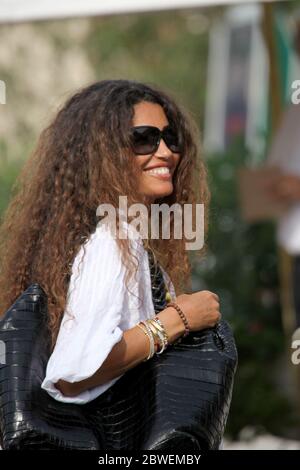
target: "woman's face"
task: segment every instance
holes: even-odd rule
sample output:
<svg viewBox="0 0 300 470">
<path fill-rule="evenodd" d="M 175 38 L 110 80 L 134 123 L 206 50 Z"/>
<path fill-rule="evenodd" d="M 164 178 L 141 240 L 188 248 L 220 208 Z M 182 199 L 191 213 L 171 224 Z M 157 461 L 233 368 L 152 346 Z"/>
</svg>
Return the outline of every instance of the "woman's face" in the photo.
<svg viewBox="0 0 300 470">
<path fill-rule="evenodd" d="M 159 146 L 155 153 L 147 155 L 134 155 L 136 163 L 142 171 L 140 181 L 140 191 L 147 199 L 151 203 L 160 198 L 170 195 L 173 191 L 173 183 L 172 178 L 177 165 L 180 159 L 180 154 L 172 152 L 167 146 L 162 137 Z M 149 102 L 139 102 L 134 108 L 133 126 L 153 126 L 163 130 L 169 123 L 164 111 L 160 105 Z M 168 170 L 158 170 L 163 166 Z M 164 173 L 159 173 L 159 171 Z"/>
</svg>

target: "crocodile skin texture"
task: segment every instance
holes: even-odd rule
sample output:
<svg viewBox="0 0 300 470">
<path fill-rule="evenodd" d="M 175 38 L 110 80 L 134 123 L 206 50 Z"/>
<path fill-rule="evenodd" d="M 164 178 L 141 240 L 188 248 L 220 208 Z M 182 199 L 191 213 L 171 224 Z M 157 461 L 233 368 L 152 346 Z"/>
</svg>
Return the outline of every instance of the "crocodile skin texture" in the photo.
<svg viewBox="0 0 300 470">
<path fill-rule="evenodd" d="M 0 340 L 5 343 L 5 364 L 0 364 L 0 426 L 1 444 L 4 449 L 40 449 L 133 450 L 151 450 L 187 452 L 218 448 L 223 434 L 229 410 L 237 358 L 235 343 L 229 326 L 223 319 L 217 328 L 190 333 L 181 343 L 169 346 L 163 354 L 154 356 L 151 360 L 142 363 L 125 373 L 114 385 L 96 399 L 84 405 L 65 404 L 52 399 L 41 387 L 50 351 L 46 326 L 47 308 L 46 294 L 38 283 L 34 283 L 16 300 L 0 322 Z M 161 270 L 149 251 L 149 263 L 152 286 L 152 296 L 156 314 L 166 306 L 166 291 Z"/>
<path fill-rule="evenodd" d="M 151 250 L 147 251 L 148 255 L 150 275 L 151 279 L 152 297 L 155 312 L 157 313 L 164 309 L 167 303 L 166 300 L 166 294 L 167 292 L 162 273 L 159 264 L 156 260 L 154 255 Z"/>
</svg>

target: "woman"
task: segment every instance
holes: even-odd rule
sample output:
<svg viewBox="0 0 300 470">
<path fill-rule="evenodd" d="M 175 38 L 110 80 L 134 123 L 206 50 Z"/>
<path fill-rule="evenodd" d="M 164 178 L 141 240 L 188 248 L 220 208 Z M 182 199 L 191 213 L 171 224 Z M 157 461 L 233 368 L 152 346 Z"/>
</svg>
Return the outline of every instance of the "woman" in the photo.
<svg viewBox="0 0 300 470">
<path fill-rule="evenodd" d="M 188 332 L 214 326 L 220 319 L 218 296 L 208 291 L 180 295 L 189 276 L 190 269 L 185 247 L 185 239 L 174 239 L 174 218 L 171 217 L 170 239 L 150 239 L 143 243 L 141 237 L 135 240 L 115 238 L 108 226 L 98 223 L 97 208 L 102 204 L 109 204 L 117 210 L 120 196 L 127 196 L 128 207 L 139 202 L 151 210 L 151 204 L 196 204 L 197 200 L 207 206 L 208 197 L 205 168 L 199 156 L 198 139 L 193 122 L 166 93 L 147 85 L 128 80 L 106 80 L 88 86 L 71 97 L 58 113 L 50 125 L 42 133 L 36 150 L 24 168 L 14 189 L 16 193 L 6 213 L 1 229 L 0 311 L 4 312 L 31 282 L 38 282 L 48 295 L 49 323 L 52 340 L 52 352 L 42 386 L 55 400 L 83 404 L 99 396 L 119 379 L 126 371 L 163 350 Z M 145 246 L 157 257 L 175 305 L 169 306 L 154 317 L 147 252 Z M 117 226 L 124 226 L 117 211 Z"/>
</svg>

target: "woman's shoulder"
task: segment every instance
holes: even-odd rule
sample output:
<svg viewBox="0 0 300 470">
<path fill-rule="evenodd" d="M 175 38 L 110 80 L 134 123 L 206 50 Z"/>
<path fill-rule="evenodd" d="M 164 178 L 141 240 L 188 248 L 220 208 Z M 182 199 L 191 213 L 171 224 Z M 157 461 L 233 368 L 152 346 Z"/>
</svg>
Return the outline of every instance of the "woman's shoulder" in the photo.
<svg viewBox="0 0 300 470">
<path fill-rule="evenodd" d="M 116 220 L 111 220 L 110 218 L 106 219 L 105 218 L 98 222 L 94 230 L 91 235 L 97 236 L 99 237 L 115 239 L 119 237 L 127 237 L 131 239 L 142 239 L 141 235 L 135 226 L 133 222 L 130 223 L 126 218 L 123 217 L 119 219 L 119 228 Z"/>
<path fill-rule="evenodd" d="M 125 220 L 122 220 L 118 229 L 115 224 L 108 223 L 104 221 L 99 222 L 96 227 L 94 231 L 86 241 L 86 244 L 91 245 L 95 245 L 102 242 L 110 245 L 116 247 L 118 246 L 117 239 L 124 239 L 128 240 L 130 245 L 133 249 L 143 247 L 143 242 L 141 234 L 137 230 L 134 226 Z"/>
<path fill-rule="evenodd" d="M 76 267 L 84 257 L 86 264 L 93 264 L 97 259 L 104 266 L 106 263 L 115 265 L 117 267 L 121 262 L 121 250 L 118 242 L 118 238 L 128 238 L 131 251 L 135 255 L 141 254 L 141 250 L 143 250 L 143 243 L 141 237 L 133 231 L 127 222 L 122 223 L 122 227 L 120 232 L 113 227 L 105 223 L 98 223 L 93 232 L 87 237 L 83 241 L 74 260 L 74 267 Z"/>
<path fill-rule="evenodd" d="M 102 224 L 98 224 L 95 228 L 90 234 L 89 236 L 83 238 L 83 242 L 80 247 L 80 249 L 77 256 L 80 257 L 84 253 L 92 253 L 97 254 L 101 256 L 105 255 L 105 253 L 109 253 L 117 247 L 116 241 L 112 233 L 106 226 Z M 109 252 L 106 251 L 109 250 Z"/>
</svg>

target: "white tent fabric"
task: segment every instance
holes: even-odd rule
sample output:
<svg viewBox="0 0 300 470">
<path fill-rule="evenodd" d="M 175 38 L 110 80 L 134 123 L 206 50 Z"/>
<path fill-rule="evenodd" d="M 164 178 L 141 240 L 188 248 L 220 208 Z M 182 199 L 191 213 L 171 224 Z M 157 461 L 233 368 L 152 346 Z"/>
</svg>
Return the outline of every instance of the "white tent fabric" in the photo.
<svg viewBox="0 0 300 470">
<path fill-rule="evenodd" d="M 204 6 L 248 3 L 252 0 L 66 0 L 59 2 L 51 0 L 0 0 L 0 23 L 16 22 L 62 18 L 101 15 L 107 15 L 136 12 L 157 11 L 161 10 L 194 8 Z"/>
</svg>

